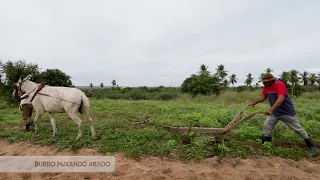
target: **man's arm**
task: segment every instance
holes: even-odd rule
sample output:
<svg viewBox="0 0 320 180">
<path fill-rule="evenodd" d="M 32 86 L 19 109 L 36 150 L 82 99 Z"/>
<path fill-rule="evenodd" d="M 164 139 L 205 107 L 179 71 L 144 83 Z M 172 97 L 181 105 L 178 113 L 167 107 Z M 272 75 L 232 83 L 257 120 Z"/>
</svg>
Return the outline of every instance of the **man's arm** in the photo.
<svg viewBox="0 0 320 180">
<path fill-rule="evenodd" d="M 262 95 L 261 98 L 254 102 L 248 105 L 252 106 L 256 106 L 255 105 L 262 102 L 266 100 L 268 98 L 264 95 Z"/>
<path fill-rule="evenodd" d="M 285 84 L 281 82 L 277 82 L 276 84 L 277 88 L 277 93 L 278 97 L 276 101 L 272 107 L 271 107 L 269 111 L 273 112 L 273 111 L 281 105 L 285 99 L 285 96 L 287 93 L 286 85 Z"/>
<path fill-rule="evenodd" d="M 270 111 L 272 112 L 281 105 L 285 98 L 285 96 L 283 95 L 279 95 L 276 101 L 272 107 L 271 107 Z"/>
</svg>

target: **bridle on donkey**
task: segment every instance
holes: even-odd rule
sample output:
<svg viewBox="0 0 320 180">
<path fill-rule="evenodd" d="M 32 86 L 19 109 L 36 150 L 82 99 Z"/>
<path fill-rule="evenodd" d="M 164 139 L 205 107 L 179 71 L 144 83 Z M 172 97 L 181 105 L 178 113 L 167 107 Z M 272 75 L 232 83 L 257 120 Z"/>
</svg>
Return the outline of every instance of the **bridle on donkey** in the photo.
<svg viewBox="0 0 320 180">
<path fill-rule="evenodd" d="M 12 85 L 12 86 L 15 90 L 15 97 L 20 101 L 24 99 L 29 97 L 29 94 L 36 90 L 36 91 L 33 95 L 30 101 L 31 102 L 32 102 L 37 94 L 39 94 L 39 90 L 40 92 L 42 88 L 46 86 L 46 84 L 45 83 L 41 83 L 38 87 L 35 88 L 31 91 L 29 93 L 23 92 L 21 88 L 23 84 L 25 81 L 25 80 L 21 82 L 19 82 L 19 86 L 18 86 L 15 84 Z M 19 91 L 20 91 L 22 95 L 20 96 L 18 95 Z"/>
</svg>

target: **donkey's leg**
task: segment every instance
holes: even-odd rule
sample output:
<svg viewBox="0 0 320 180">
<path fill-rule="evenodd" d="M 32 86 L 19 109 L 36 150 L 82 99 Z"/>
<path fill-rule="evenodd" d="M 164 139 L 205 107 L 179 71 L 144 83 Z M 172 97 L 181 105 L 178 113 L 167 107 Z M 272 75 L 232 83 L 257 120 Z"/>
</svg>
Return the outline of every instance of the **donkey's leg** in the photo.
<svg viewBox="0 0 320 180">
<path fill-rule="evenodd" d="M 93 121 L 91 117 L 90 116 L 86 116 L 86 118 L 90 126 L 91 130 L 92 137 L 95 137 L 96 135 L 95 130 L 93 125 Z"/>
<path fill-rule="evenodd" d="M 44 113 L 44 111 L 42 110 L 38 110 L 37 109 L 36 114 L 34 121 L 34 129 L 36 134 L 40 133 L 39 132 L 39 125 L 38 124 L 40 120 Z"/>
<path fill-rule="evenodd" d="M 56 123 L 56 121 L 54 117 L 54 113 L 50 113 L 50 118 L 53 131 L 52 137 L 55 137 L 57 132 Z"/>
<path fill-rule="evenodd" d="M 92 137 L 95 137 L 96 135 L 95 130 L 93 125 L 93 121 L 91 117 L 89 116 L 88 115 L 87 119 L 89 123 L 91 130 Z"/>
<path fill-rule="evenodd" d="M 78 125 L 78 135 L 76 139 L 80 139 L 78 138 L 82 137 L 83 133 L 83 122 L 79 117 L 77 113 L 78 108 L 74 108 L 70 110 L 69 109 L 68 114 L 73 121 Z"/>
<path fill-rule="evenodd" d="M 90 126 L 91 130 L 92 137 L 96 136 L 95 130 L 93 125 L 93 121 L 91 117 L 89 115 L 89 109 L 86 107 L 83 113 L 84 116 L 87 120 Z"/>
</svg>

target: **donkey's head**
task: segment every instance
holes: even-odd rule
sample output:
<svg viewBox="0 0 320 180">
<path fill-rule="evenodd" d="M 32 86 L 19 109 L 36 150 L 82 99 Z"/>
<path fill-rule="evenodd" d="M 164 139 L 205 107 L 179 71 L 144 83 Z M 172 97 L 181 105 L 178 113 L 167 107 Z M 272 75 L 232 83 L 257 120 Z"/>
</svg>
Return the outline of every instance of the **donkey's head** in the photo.
<svg viewBox="0 0 320 180">
<path fill-rule="evenodd" d="M 22 89 L 23 84 L 31 78 L 31 75 L 29 75 L 23 79 L 21 78 L 21 74 L 18 81 L 19 82 L 14 83 L 12 86 L 13 89 L 19 93 L 25 94 L 23 93 L 25 93 Z"/>
</svg>

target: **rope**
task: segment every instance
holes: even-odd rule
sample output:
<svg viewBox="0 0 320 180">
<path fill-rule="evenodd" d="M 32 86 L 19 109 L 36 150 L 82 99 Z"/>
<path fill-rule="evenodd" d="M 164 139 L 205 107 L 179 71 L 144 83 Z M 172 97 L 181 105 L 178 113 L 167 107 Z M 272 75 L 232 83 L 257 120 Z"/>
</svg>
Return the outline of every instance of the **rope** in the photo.
<svg viewBox="0 0 320 180">
<path fill-rule="evenodd" d="M 64 101 L 75 104 L 80 105 L 81 105 L 81 104 L 70 101 L 60 98 L 56 97 L 46 94 L 42 93 L 38 93 L 38 94 L 50 97 L 58 99 Z M 84 106 L 90 108 L 88 106 L 82 105 Z"/>
</svg>

